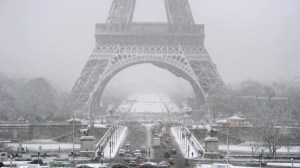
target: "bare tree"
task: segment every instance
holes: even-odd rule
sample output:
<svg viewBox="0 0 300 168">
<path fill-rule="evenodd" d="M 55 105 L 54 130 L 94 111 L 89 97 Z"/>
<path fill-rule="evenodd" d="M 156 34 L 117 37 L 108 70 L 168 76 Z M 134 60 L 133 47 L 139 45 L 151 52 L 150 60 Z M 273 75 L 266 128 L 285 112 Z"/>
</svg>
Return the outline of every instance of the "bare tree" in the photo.
<svg viewBox="0 0 300 168">
<path fill-rule="evenodd" d="M 274 120 L 266 120 L 263 122 L 261 122 L 261 126 L 260 128 L 262 132 L 262 134 L 261 138 L 263 146 L 267 147 L 274 158 L 275 160 L 276 158 L 277 150 L 280 149 L 283 144 L 283 135 L 280 131 L 280 129 L 277 125 L 278 120 L 276 119 Z"/>
</svg>

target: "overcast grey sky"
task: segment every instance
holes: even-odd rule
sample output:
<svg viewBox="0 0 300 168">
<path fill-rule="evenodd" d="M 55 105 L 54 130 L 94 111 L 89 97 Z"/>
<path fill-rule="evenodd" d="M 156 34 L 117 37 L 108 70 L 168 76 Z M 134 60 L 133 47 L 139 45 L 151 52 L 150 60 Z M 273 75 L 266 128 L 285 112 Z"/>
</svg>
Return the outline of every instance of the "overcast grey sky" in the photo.
<svg viewBox="0 0 300 168">
<path fill-rule="evenodd" d="M 195 21 L 199 24 L 205 24 L 205 31 L 206 35 L 205 44 L 223 79 L 226 83 L 237 82 L 250 78 L 262 81 L 291 78 L 300 75 L 300 0 L 189 0 Z M 95 23 L 101 23 L 106 21 L 112 0 L 0 0 L 0 73 L 30 77 L 44 76 L 57 85 L 63 86 L 64 89 L 70 89 L 84 66 L 94 46 L 94 29 Z M 167 21 L 164 7 L 163 0 L 137 0 L 134 21 L 152 21 L 163 22 Z M 127 79 L 129 75 L 139 70 L 139 74 L 134 74 L 136 78 L 141 80 L 145 77 L 144 73 L 153 73 L 147 77 L 155 77 L 165 79 L 169 72 L 154 67 L 150 65 L 140 66 L 141 65 L 125 69 L 119 79 Z"/>
</svg>

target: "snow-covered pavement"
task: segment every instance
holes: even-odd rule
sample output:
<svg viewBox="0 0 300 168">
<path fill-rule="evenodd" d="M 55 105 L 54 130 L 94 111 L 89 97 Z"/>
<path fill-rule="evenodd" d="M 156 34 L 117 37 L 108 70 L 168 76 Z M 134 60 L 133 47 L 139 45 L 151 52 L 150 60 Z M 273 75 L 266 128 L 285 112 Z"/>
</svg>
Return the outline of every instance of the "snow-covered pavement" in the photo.
<svg viewBox="0 0 300 168">
<path fill-rule="evenodd" d="M 255 168 L 253 167 L 239 166 L 235 166 L 228 164 L 219 164 L 215 163 L 217 164 L 199 164 L 194 167 L 195 168 L 215 168 L 219 167 L 230 168 Z M 269 163 L 268 161 L 267 166 L 270 167 L 279 167 L 277 168 L 284 167 L 291 167 L 298 168 L 300 167 L 300 163 L 294 163 L 292 166 L 292 163 Z"/>
<path fill-rule="evenodd" d="M 152 94 L 144 95 L 135 94 L 130 96 L 118 107 L 117 111 L 127 112 L 127 111 L 131 113 L 143 113 L 147 112 L 152 113 L 165 113 L 169 112 L 176 113 L 180 112 L 180 110 L 176 104 L 171 100 L 167 97 L 163 95 L 150 95 Z"/>
<path fill-rule="evenodd" d="M 68 150 L 69 151 L 73 149 L 73 144 L 71 143 L 60 143 L 50 140 L 46 140 L 42 139 L 40 140 L 30 140 L 32 141 L 23 142 L 22 147 L 29 151 L 58 151 L 56 152 Z M 7 147 L 8 147 L 14 151 L 18 151 L 17 150 L 19 146 L 19 143 L 6 143 Z M 80 144 L 74 144 L 74 148 L 75 150 L 79 150 L 80 148 Z"/>
<path fill-rule="evenodd" d="M 223 168 L 253 168 L 251 167 L 236 166 L 235 166 L 228 164 L 199 164 L 201 165 L 196 165 L 195 168 L 220 168 L 218 167 Z"/>
<path fill-rule="evenodd" d="M 198 157 L 198 149 L 193 145 L 192 141 L 184 138 L 185 137 L 180 137 L 180 127 L 172 127 L 171 130 L 171 132 L 175 140 L 179 147 L 184 158 L 194 158 Z"/>
<path fill-rule="evenodd" d="M 120 146 L 124 141 L 126 137 L 128 129 L 127 127 L 121 127 L 117 130 L 119 131 L 115 131 L 113 136 L 115 136 L 115 134 L 117 134 L 116 143 L 110 145 L 110 143 L 107 143 L 103 151 L 104 155 L 104 158 L 113 158 L 115 157 Z"/>
<path fill-rule="evenodd" d="M 143 124 L 146 128 L 146 144 L 148 145 L 146 145 L 149 149 L 150 147 L 150 151 L 154 151 L 152 145 L 151 141 L 152 137 L 151 132 L 150 134 L 151 130 L 150 132 L 150 127 L 154 125 L 152 124 Z M 154 158 L 154 152 L 149 153 L 152 155 L 149 157 Z"/>
<path fill-rule="evenodd" d="M 251 145 L 247 143 L 248 144 L 244 143 L 246 144 L 234 145 L 229 145 L 229 152 L 241 152 L 239 151 L 251 153 L 253 147 L 253 150 L 255 152 L 260 152 L 261 150 L 261 148 L 256 148 L 251 146 Z M 300 146 L 293 146 L 288 148 L 283 146 L 284 147 L 279 148 L 277 151 L 277 153 L 290 153 L 288 152 L 293 153 L 293 152 L 296 153 L 296 152 L 299 153 L 300 151 Z M 223 150 L 223 151 L 227 150 L 227 145 L 219 145 L 219 150 Z"/>
</svg>

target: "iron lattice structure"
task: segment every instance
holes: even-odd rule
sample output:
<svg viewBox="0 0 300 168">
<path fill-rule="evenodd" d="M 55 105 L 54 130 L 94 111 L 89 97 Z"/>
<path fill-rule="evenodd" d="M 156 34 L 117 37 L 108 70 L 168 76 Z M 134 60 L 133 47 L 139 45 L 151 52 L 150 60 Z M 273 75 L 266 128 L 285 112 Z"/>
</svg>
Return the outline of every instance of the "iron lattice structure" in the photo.
<svg viewBox="0 0 300 168">
<path fill-rule="evenodd" d="M 151 63 L 159 67 L 167 69 L 177 76 L 182 77 L 188 81 L 192 86 L 198 98 L 206 101 L 208 97 L 214 94 L 224 93 L 226 89 L 214 63 L 211 59 L 204 45 L 204 25 L 196 24 L 194 22 L 189 5 L 188 0 L 165 0 L 166 11 L 168 20 L 168 23 L 133 23 L 132 21 L 135 5 L 135 0 L 113 0 L 108 19 L 106 23 L 96 24 L 96 38 L 95 47 L 79 77 L 71 91 L 72 99 L 78 106 L 87 108 L 88 112 L 91 107 L 99 105 L 103 91 L 106 85 L 113 76 L 120 71 L 132 65 L 144 63 Z"/>
</svg>

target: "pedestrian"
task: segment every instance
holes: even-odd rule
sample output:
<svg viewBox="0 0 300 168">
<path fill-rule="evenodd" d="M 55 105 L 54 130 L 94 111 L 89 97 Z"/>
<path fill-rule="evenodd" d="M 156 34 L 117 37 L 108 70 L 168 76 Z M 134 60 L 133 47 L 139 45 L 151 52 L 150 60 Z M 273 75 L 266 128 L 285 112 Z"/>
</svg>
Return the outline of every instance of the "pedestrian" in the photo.
<svg viewBox="0 0 300 168">
<path fill-rule="evenodd" d="M 192 156 L 193 158 L 193 154 L 194 154 L 192 151 Z"/>
<path fill-rule="evenodd" d="M 4 166 L 3 162 L 0 162 L 0 168 Z"/>
</svg>

